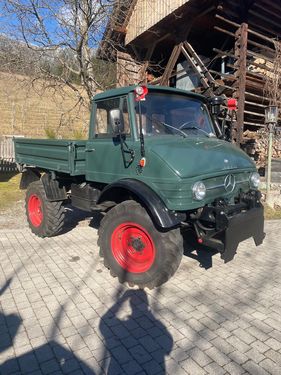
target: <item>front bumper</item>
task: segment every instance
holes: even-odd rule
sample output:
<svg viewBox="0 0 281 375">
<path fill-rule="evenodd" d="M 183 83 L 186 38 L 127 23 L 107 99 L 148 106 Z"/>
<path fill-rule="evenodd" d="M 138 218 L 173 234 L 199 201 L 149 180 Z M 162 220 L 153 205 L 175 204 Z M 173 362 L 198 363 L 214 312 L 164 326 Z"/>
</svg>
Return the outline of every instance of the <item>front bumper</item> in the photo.
<svg viewBox="0 0 281 375">
<path fill-rule="evenodd" d="M 252 237 L 254 240 L 256 246 L 260 245 L 265 237 L 264 228 L 264 220 L 263 207 L 261 206 L 249 210 L 236 215 L 229 219 L 228 227 L 226 229 L 224 235 L 224 250 L 221 254 L 221 258 L 225 261 L 225 263 L 233 259 L 234 255 L 236 254 L 236 250 L 240 242 Z"/>
<path fill-rule="evenodd" d="M 262 204 L 260 202 L 260 193 L 257 191 L 252 191 L 247 194 L 241 194 L 235 204 L 229 205 L 222 201 L 217 201 L 211 206 L 204 207 L 199 218 L 194 223 L 194 225 L 199 241 L 207 246 L 215 248 L 221 253 L 221 257 L 225 263 L 231 261 L 236 253 L 237 248 L 240 242 L 252 237 L 256 245 L 260 245 L 265 237 L 264 228 L 264 212 Z"/>
</svg>

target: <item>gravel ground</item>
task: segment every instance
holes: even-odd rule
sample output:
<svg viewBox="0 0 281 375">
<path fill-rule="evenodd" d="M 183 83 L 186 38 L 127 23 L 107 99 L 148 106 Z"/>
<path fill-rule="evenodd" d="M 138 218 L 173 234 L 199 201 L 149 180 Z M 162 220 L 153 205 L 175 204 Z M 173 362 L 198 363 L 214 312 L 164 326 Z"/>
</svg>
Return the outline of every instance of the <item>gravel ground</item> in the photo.
<svg viewBox="0 0 281 375">
<path fill-rule="evenodd" d="M 22 229 L 28 227 L 25 214 L 25 204 L 24 200 L 20 200 L 13 205 L 9 208 L 0 212 L 0 229 Z M 98 213 L 94 215 L 94 216 L 90 214 L 70 206 L 66 206 L 66 222 L 65 224 L 66 228 L 80 226 L 88 226 L 90 225 L 96 227 L 101 219 L 101 215 Z"/>
</svg>

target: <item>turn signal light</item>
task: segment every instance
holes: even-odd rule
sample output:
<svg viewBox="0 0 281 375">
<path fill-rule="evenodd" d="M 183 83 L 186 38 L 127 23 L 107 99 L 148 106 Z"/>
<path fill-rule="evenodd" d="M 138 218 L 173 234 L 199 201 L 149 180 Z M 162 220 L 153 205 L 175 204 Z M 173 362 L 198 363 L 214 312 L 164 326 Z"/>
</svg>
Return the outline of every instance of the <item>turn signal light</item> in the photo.
<svg viewBox="0 0 281 375">
<path fill-rule="evenodd" d="M 140 159 L 139 162 L 139 166 L 143 168 L 144 166 L 145 168 L 146 162 L 146 157 L 145 159 L 144 157 Z"/>
</svg>

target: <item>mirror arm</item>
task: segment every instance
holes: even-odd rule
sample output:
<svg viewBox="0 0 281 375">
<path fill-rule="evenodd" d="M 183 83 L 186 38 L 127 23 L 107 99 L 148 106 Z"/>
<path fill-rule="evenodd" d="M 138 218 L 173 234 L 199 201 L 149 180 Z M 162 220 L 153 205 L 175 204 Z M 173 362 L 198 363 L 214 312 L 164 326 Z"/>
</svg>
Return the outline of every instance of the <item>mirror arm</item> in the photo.
<svg viewBox="0 0 281 375">
<path fill-rule="evenodd" d="M 119 131 L 120 144 L 121 148 L 122 156 L 125 169 L 126 168 L 127 168 L 131 165 L 135 157 L 135 153 L 134 150 L 130 149 L 124 140 L 121 132 Z M 130 154 L 131 157 L 129 161 L 126 160 L 125 155 L 126 154 Z M 127 149 L 126 151 L 124 148 L 124 143 Z"/>
</svg>

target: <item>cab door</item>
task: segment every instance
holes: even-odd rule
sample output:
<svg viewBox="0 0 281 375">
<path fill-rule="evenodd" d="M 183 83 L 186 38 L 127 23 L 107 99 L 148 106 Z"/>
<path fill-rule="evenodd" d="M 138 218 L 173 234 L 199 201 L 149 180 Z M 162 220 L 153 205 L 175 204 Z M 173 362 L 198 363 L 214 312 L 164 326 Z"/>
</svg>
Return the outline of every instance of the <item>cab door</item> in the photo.
<svg viewBox="0 0 281 375">
<path fill-rule="evenodd" d="M 127 97 L 118 97 L 114 98 L 101 100 L 96 102 L 93 112 L 94 119 L 90 120 L 94 122 L 94 133 L 88 140 L 86 148 L 86 179 L 89 181 L 94 181 L 104 183 L 110 183 L 118 179 L 128 177 L 131 175 L 131 165 L 128 163 L 130 159 L 130 154 L 125 151 L 125 163 L 120 140 L 120 136 L 114 134 L 109 119 L 109 114 L 110 110 L 119 108 L 122 111 L 124 119 L 124 129 L 123 138 L 125 146 L 125 149 L 131 149 L 133 143 L 132 140 L 132 133 L 130 125 L 130 120 L 128 110 Z"/>
</svg>

